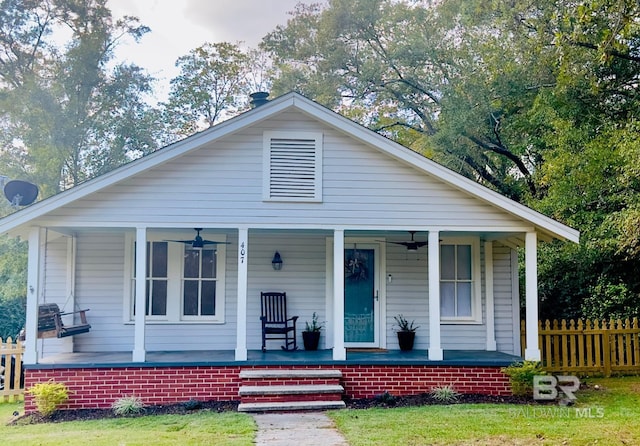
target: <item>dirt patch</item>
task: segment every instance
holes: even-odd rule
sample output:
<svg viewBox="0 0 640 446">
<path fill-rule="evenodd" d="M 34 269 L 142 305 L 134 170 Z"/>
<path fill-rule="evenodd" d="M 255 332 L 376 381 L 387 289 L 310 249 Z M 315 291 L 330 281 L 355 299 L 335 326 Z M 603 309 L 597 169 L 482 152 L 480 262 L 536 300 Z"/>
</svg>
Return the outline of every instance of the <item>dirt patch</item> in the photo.
<svg viewBox="0 0 640 446">
<path fill-rule="evenodd" d="M 137 414 L 125 416 L 132 417 L 169 414 L 183 414 L 196 413 L 200 411 L 211 411 L 218 412 L 237 411 L 239 401 L 188 401 L 190 402 L 167 405 L 147 406 Z M 429 393 L 409 396 L 396 396 L 386 393 L 373 398 L 361 399 L 344 399 L 348 409 L 388 408 L 433 405 L 443 403 L 434 399 Z M 22 416 L 13 420 L 10 424 L 21 424 L 55 423 L 70 421 L 105 419 L 124 417 L 115 415 L 111 409 L 78 409 L 57 411 L 47 417 L 43 417 L 37 413 Z M 450 404 L 532 404 L 531 398 L 512 396 L 498 396 L 465 394 L 458 396 L 457 400 Z"/>
</svg>

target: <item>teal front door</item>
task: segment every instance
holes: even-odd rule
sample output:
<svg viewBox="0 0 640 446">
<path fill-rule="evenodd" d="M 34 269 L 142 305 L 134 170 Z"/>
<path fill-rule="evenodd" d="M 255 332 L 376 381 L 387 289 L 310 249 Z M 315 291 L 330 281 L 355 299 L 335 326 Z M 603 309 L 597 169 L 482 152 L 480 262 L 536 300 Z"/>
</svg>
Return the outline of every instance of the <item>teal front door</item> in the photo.
<svg viewBox="0 0 640 446">
<path fill-rule="evenodd" d="M 344 319 L 345 347 L 379 347 L 378 324 L 378 313 L 379 309 L 378 292 L 377 250 L 376 245 L 368 244 L 358 244 L 353 248 L 345 249 L 345 271 L 344 294 L 345 302 L 344 309 L 345 313 Z"/>
</svg>

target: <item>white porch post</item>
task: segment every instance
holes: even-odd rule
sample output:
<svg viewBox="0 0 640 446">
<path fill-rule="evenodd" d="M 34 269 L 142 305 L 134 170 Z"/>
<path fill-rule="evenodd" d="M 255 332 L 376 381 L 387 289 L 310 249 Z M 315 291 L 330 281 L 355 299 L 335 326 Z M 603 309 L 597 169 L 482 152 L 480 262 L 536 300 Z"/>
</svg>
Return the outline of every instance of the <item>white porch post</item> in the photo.
<svg viewBox="0 0 640 446">
<path fill-rule="evenodd" d="M 146 358 L 145 341 L 146 307 L 146 291 L 147 235 L 147 227 L 138 227 L 136 230 L 136 252 L 135 261 L 136 269 L 135 292 L 136 299 L 135 300 L 134 337 L 134 347 L 132 357 L 132 362 L 145 362 Z"/>
<path fill-rule="evenodd" d="M 235 361 L 247 361 L 247 312 L 248 274 L 248 228 L 239 228 L 238 237 L 238 259 L 237 312 Z"/>
<path fill-rule="evenodd" d="M 443 359 L 443 351 L 441 347 L 440 307 L 440 254 L 439 231 L 429 231 L 428 238 L 428 278 L 429 300 L 429 340 L 428 359 L 438 361 Z"/>
<path fill-rule="evenodd" d="M 536 232 L 526 232 L 525 243 L 525 286 L 526 308 L 526 339 L 525 360 L 540 361 L 541 355 L 538 344 L 538 298 L 537 275 L 537 236 Z"/>
<path fill-rule="evenodd" d="M 29 231 L 28 246 L 28 263 L 27 286 L 26 320 L 25 329 L 25 352 L 23 358 L 25 364 L 37 364 L 37 338 L 38 300 L 41 290 L 40 263 L 40 255 L 41 231 L 39 227 L 34 227 Z"/>
<path fill-rule="evenodd" d="M 333 268 L 334 283 L 333 284 L 334 297 L 333 304 L 333 326 L 334 330 L 333 335 L 333 360 L 346 360 L 346 349 L 344 345 L 344 230 L 334 230 L 334 242 L 333 253 L 334 257 Z"/>
<path fill-rule="evenodd" d="M 497 351 L 497 346 L 495 332 L 495 319 L 494 296 L 494 275 L 493 252 L 493 242 L 489 241 L 485 241 L 484 246 L 485 276 L 486 315 L 486 347 L 487 351 Z"/>
<path fill-rule="evenodd" d="M 76 306 L 75 299 L 75 285 L 76 261 L 76 236 L 73 234 L 67 238 L 66 273 L 65 283 L 66 287 L 65 293 L 66 297 L 66 302 L 64 308 L 68 311 L 75 311 Z M 62 339 L 63 351 L 68 352 L 73 352 L 75 336 L 69 336 Z"/>
</svg>

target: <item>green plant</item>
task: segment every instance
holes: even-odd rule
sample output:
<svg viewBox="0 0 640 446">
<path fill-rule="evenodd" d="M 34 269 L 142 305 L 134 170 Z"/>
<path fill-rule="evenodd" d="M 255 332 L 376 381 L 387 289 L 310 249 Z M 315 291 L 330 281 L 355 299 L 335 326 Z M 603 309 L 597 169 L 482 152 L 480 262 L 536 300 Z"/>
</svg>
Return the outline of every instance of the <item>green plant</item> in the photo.
<svg viewBox="0 0 640 446">
<path fill-rule="evenodd" d="M 132 395 L 130 396 L 122 397 L 114 401 L 111 407 L 115 415 L 121 416 L 132 415 L 140 413 L 144 409 L 144 404 L 142 400 L 136 396 Z"/>
<path fill-rule="evenodd" d="M 375 396 L 374 398 L 378 401 L 389 406 L 392 406 L 396 404 L 396 397 L 387 391 L 386 391 L 381 394 Z"/>
<path fill-rule="evenodd" d="M 414 321 L 409 322 L 402 314 L 398 314 L 400 315 L 394 317 L 395 320 L 399 328 L 399 331 L 408 331 L 412 332 L 416 331 L 419 327 L 414 325 Z"/>
<path fill-rule="evenodd" d="M 323 324 L 318 322 L 318 317 L 316 312 L 313 312 L 311 323 L 310 324 L 307 320 L 305 323 L 305 331 L 310 332 L 317 332 L 321 331 L 322 327 Z"/>
<path fill-rule="evenodd" d="M 501 371 L 509 376 L 509 378 L 513 395 L 524 396 L 532 396 L 533 392 L 533 378 L 537 375 L 546 375 L 546 373 L 541 367 L 541 363 L 537 361 L 526 361 L 522 362 L 516 362 L 505 368 L 502 368 Z"/>
<path fill-rule="evenodd" d="M 38 411 L 43 416 L 48 416 L 57 410 L 57 408 L 68 401 L 69 395 L 69 391 L 65 384 L 55 382 L 51 380 L 45 383 L 39 383 L 26 390 L 26 392 L 34 397 L 35 403 Z"/>
<path fill-rule="evenodd" d="M 460 393 L 456 391 L 452 385 L 443 385 L 445 386 L 434 387 L 430 392 L 431 397 L 435 400 L 441 403 L 449 404 L 457 401 L 460 395 Z"/>
<path fill-rule="evenodd" d="M 198 400 L 194 399 L 191 399 L 183 403 L 184 408 L 187 410 L 197 410 L 202 408 L 203 406 L 202 402 Z"/>
</svg>

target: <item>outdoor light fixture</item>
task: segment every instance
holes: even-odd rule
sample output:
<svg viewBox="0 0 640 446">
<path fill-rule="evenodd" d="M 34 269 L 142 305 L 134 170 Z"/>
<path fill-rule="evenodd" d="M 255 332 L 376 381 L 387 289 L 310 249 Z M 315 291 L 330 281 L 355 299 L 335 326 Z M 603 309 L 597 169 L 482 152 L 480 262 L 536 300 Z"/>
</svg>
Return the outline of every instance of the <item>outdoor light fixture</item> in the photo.
<svg viewBox="0 0 640 446">
<path fill-rule="evenodd" d="M 274 270 L 281 270 L 283 265 L 283 261 L 279 252 L 277 251 L 276 251 L 273 257 L 272 262 L 272 266 Z"/>
</svg>

